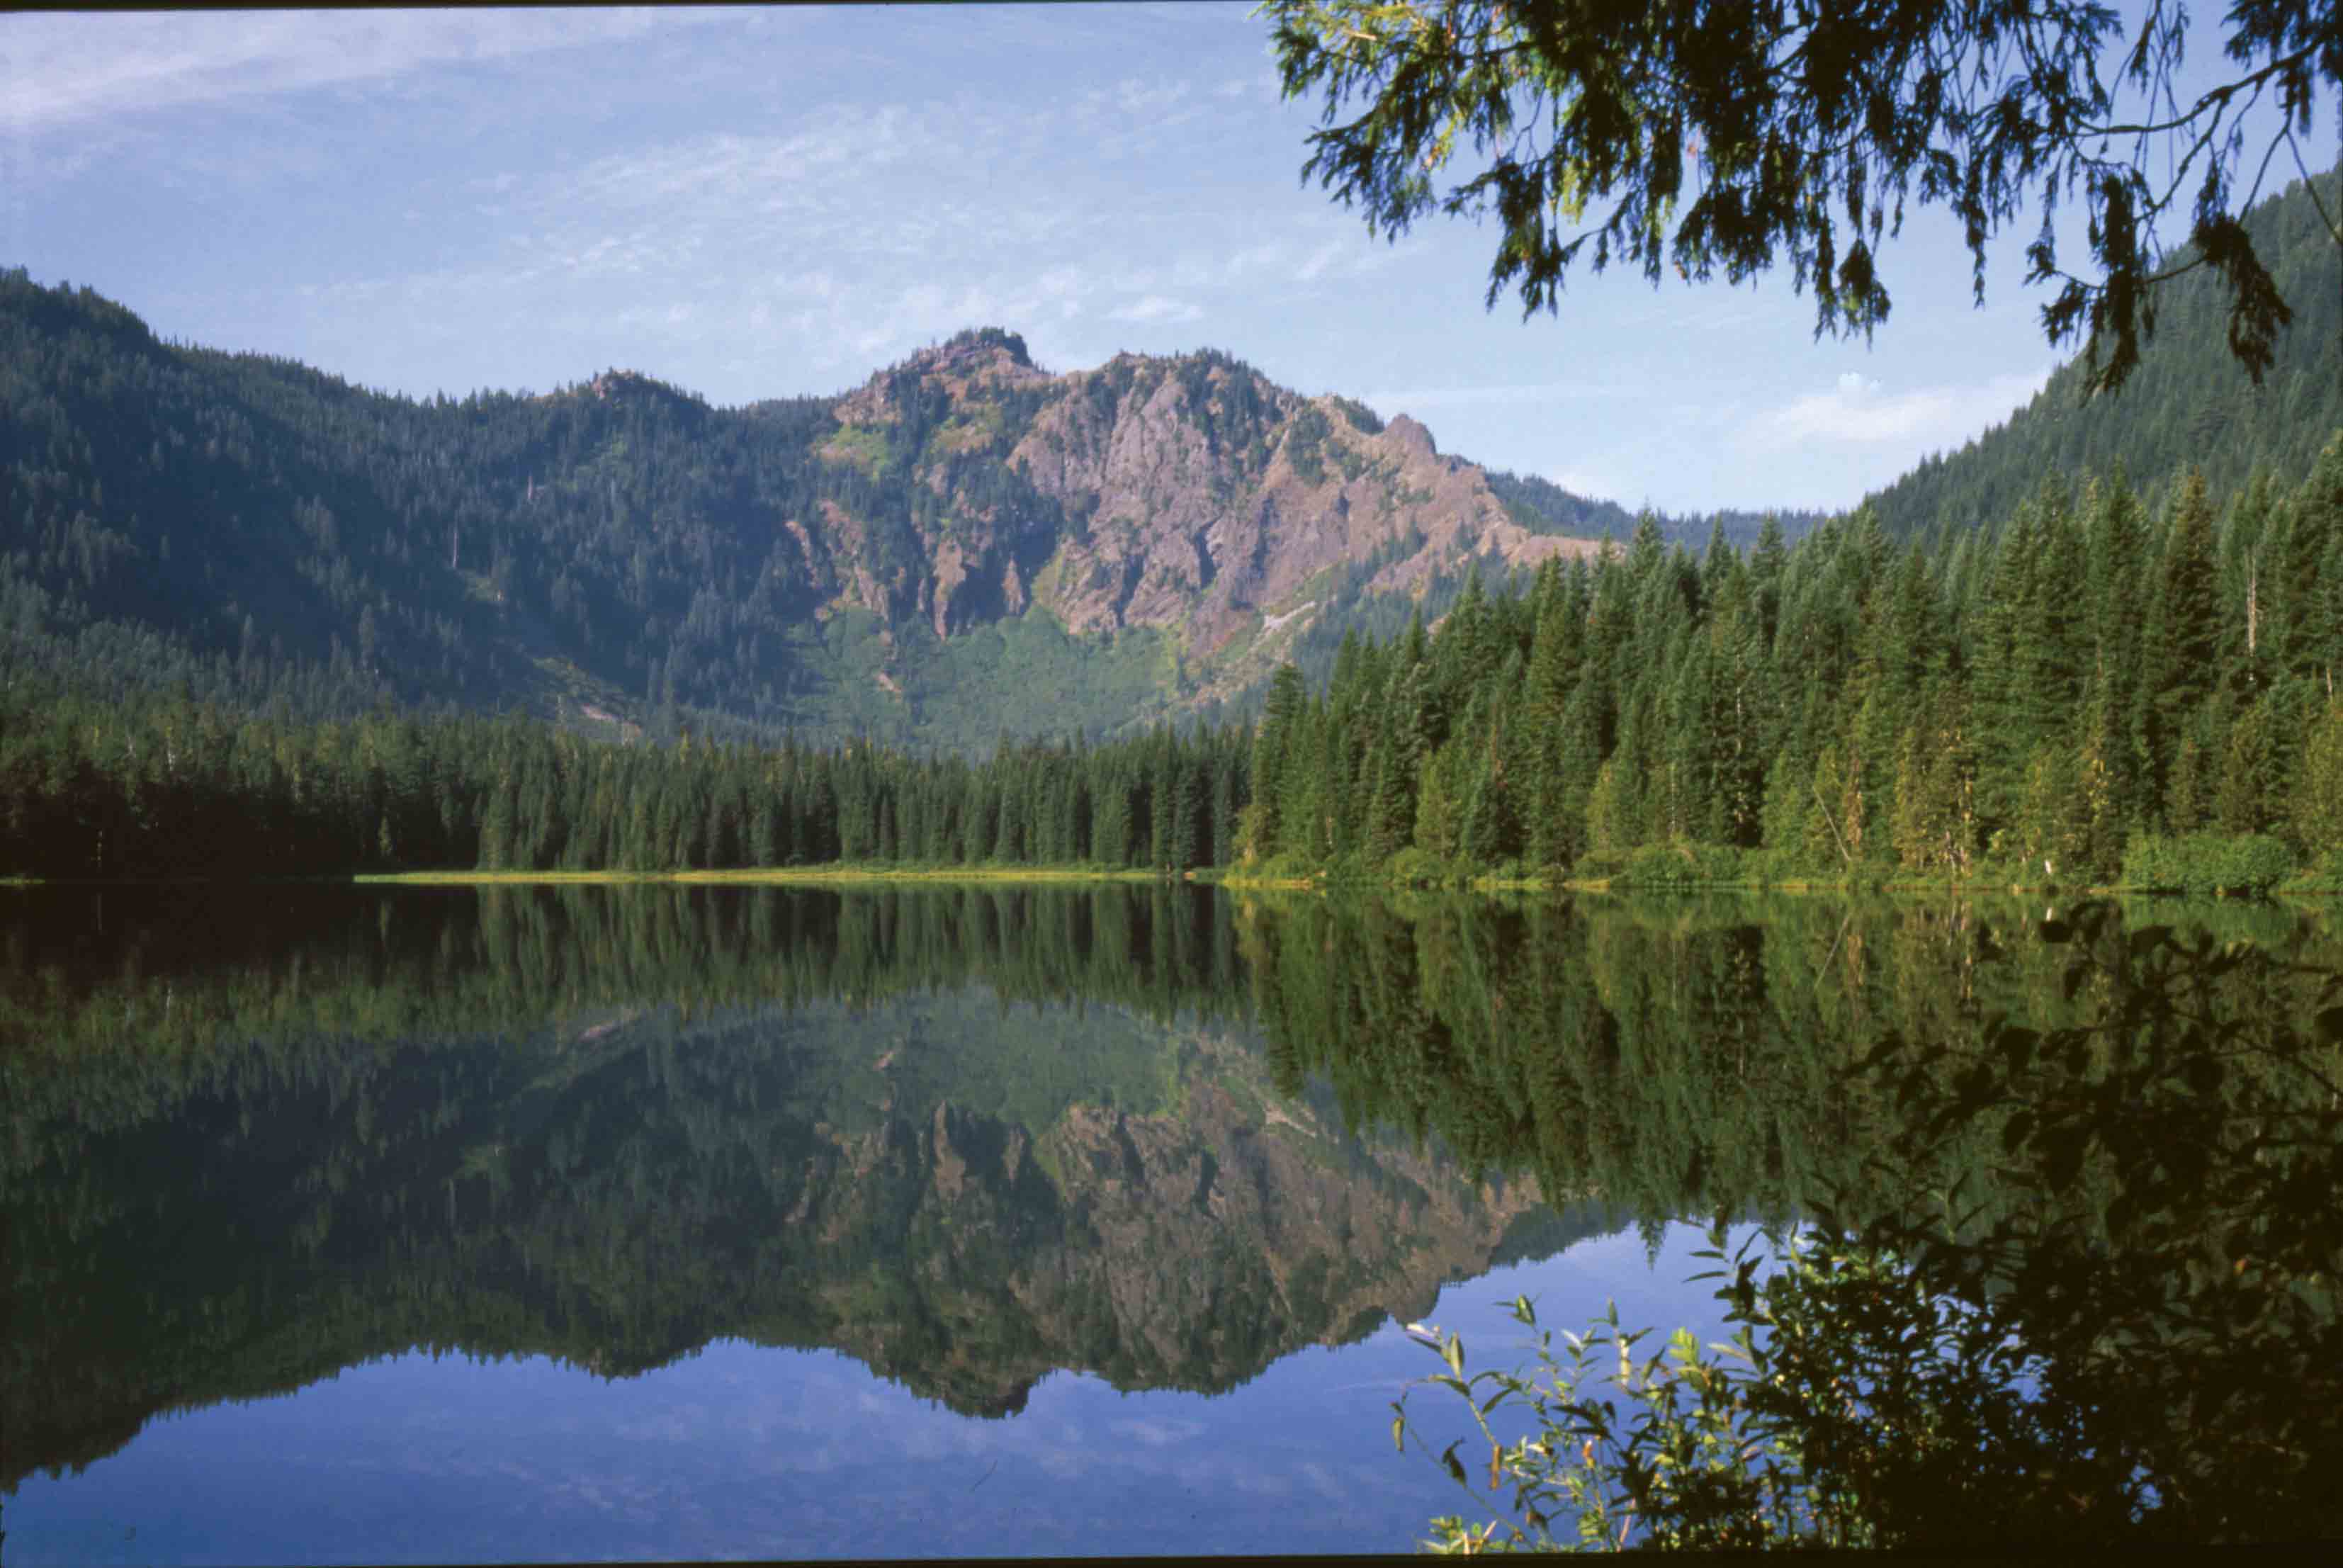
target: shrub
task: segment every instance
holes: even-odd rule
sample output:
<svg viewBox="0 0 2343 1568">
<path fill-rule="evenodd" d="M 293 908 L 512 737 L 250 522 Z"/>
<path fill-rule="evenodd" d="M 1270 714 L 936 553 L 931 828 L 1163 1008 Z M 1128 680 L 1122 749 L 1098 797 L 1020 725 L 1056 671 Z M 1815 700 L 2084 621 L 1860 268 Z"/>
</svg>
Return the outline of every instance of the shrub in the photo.
<svg viewBox="0 0 2343 1568">
<path fill-rule="evenodd" d="M 2228 893 L 2263 894 L 2286 879 L 2293 869 L 2292 855 L 2282 842 L 2267 835 L 2189 834 L 2177 839 L 2153 834 L 2138 834 L 2127 846 L 2120 878 L 2124 886 L 2136 890 L 2200 894 Z"/>
<path fill-rule="evenodd" d="M 1623 885 L 1638 888 L 1693 887 L 1739 884 L 1746 879 L 1742 851 L 1733 846 L 1681 843 L 1641 845 L 1627 856 L 1624 869 L 1614 879 Z"/>
<path fill-rule="evenodd" d="M 2319 858 L 2290 885 L 2307 891 L 2343 892 L 2343 850 L 2333 850 Z"/>
<path fill-rule="evenodd" d="M 1629 858 L 1621 852 L 1604 850 L 1590 850 L 1571 865 L 1568 875 L 1575 880 L 1594 881 L 1617 879 L 1625 871 Z"/>
<path fill-rule="evenodd" d="M 1614 1306 L 1582 1333 L 1542 1332 L 1527 1298 L 1511 1303 L 1514 1317 L 1535 1333 L 1532 1368 L 1468 1373 L 1462 1342 L 1430 1325 L 1410 1325 L 1409 1335 L 1441 1355 L 1449 1372 L 1423 1380 L 1463 1398 L 1489 1456 L 1469 1473 L 1453 1443 L 1436 1458 L 1480 1507 L 1479 1479 L 1491 1493 L 1512 1490 L 1510 1515 L 1474 1526 L 1457 1515 L 1432 1520 L 1437 1551 L 1872 1547 L 1931 1539 L 1929 1513 L 1961 1506 L 1945 1478 L 2049 1461 L 2062 1432 L 2025 1393 L 2023 1380 L 2045 1370 L 1993 1314 L 1929 1292 L 1892 1257 L 1810 1231 L 1775 1241 L 1773 1278 L 1756 1284 L 1759 1259 L 1725 1257 L 1721 1227 L 1705 1253 L 1727 1282 L 1717 1292 L 1741 1330 L 1712 1357 L 1681 1328 L 1647 1358 L 1634 1349 L 1649 1331 L 1622 1332 Z M 1851 1323 L 1887 1328 L 1910 1375 L 1893 1391 L 1848 1399 L 1865 1367 L 1844 1345 Z M 1489 1419 L 1493 1412 L 1527 1416 L 1533 1430 L 1509 1442 Z M 1410 1432 L 1405 1396 L 1394 1403 L 1393 1440 L 1403 1449 Z M 1883 1454 L 1888 1462 L 1849 1466 L 1843 1456 Z"/>
</svg>

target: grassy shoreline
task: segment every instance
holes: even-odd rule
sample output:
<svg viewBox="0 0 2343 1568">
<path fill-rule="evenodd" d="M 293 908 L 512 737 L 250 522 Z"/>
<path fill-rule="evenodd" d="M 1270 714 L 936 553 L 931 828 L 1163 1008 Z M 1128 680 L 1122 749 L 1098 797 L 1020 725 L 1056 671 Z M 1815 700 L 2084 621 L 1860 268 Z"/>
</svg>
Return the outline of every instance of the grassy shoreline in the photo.
<svg viewBox="0 0 2343 1568">
<path fill-rule="evenodd" d="M 995 867 L 904 868 L 839 864 L 799 867 L 648 871 L 428 871 L 360 874 L 335 879 L 362 885 L 455 886 L 554 884 L 569 885 L 659 883 L 709 885 L 807 885 L 897 882 L 977 883 L 1051 883 L 1143 882 L 1164 879 L 1163 874 L 1151 869 L 1097 869 L 1076 867 Z"/>
<path fill-rule="evenodd" d="M 2308 879 L 2276 885 L 2266 892 L 2200 891 L 2122 883 L 2011 882 L 1979 879 L 1957 880 L 1922 878 L 1845 880 L 1825 879 L 1683 880 L 1654 884 L 1623 879 L 1482 875 L 1446 879 L 1225 874 L 1210 879 L 1232 890 L 1312 891 L 1415 890 L 1550 895 L 1704 894 L 1709 893 L 1827 895 L 1887 894 L 1901 897 L 2170 897 L 2240 900 L 2282 897 L 2323 899 L 2343 894 L 2343 886 Z"/>
<path fill-rule="evenodd" d="M 1232 868 L 1204 868 L 1176 874 L 1144 869 L 1069 866 L 895 866 L 837 863 L 796 867 L 646 871 L 520 870 L 438 870 L 243 878 L 209 876 L 167 879 L 53 879 L 0 875 L 0 890 L 47 886 L 319 885 L 445 887 L 670 884 L 721 886 L 845 886 L 900 883 L 991 885 L 1135 883 L 1178 880 L 1247 892 L 1315 892 L 1412 890 L 1540 895 L 1709 893 L 1991 897 L 2175 896 L 2243 899 L 2283 897 L 2317 900 L 2343 895 L 2343 885 L 2308 873 L 2269 888 L 2266 893 L 2177 893 L 2172 890 L 2116 882 L 2089 884 L 1926 878 L 1682 879 L 1654 884 L 1628 878 L 1481 874 L 1436 877 L 1332 875 L 1325 870 L 1255 873 Z"/>
</svg>

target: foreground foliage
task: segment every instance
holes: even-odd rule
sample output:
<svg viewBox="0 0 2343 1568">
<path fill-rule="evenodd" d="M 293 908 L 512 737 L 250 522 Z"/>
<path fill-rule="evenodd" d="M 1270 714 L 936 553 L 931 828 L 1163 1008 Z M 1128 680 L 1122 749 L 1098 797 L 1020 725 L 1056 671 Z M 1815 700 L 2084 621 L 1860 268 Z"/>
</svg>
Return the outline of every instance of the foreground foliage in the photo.
<svg viewBox="0 0 2343 1568">
<path fill-rule="evenodd" d="M 1466 1398 L 1489 1448 L 1488 1491 L 1511 1490 L 1511 1513 L 1497 1522 L 1435 1521 L 1443 1548 L 1816 1545 L 1945 1548 L 2064 1542 L 2224 1542 L 2331 1537 L 2343 1528 L 2343 1507 L 2320 1483 L 2343 1462 L 2343 1326 L 2335 1289 L 2343 1231 L 2333 1200 L 2343 1165 L 2343 974 L 2287 966 L 2247 944 L 2184 941 L 2161 925 L 2126 931 L 2105 906 L 2087 906 L 2039 933 L 2067 954 L 2061 987 L 2099 998 L 2088 1021 L 2039 1030 L 1998 1016 L 1966 1049 L 1885 1035 L 1862 1068 L 1899 1106 L 1892 1134 L 1866 1160 L 1863 1183 L 1815 1208 L 1806 1225 L 1776 1235 L 1772 1258 L 1735 1257 L 1717 1293 L 1740 1333 L 1706 1352 L 1682 1332 L 1645 1360 L 1614 1315 L 1587 1334 L 1542 1335 L 1534 1369 L 1471 1375 L 1456 1338 L 1422 1331 L 1450 1367 L 1432 1382 Z M 1982 1139 L 1999 1151 L 2001 1191 L 1979 1191 L 1972 1147 Z M 1453 1444 L 1440 1457 L 1461 1484 L 1472 1480 Z M 2297 1002 L 2308 985 L 2318 1006 L 2306 1029 Z M 1500 1431 L 1514 1411 L 1529 1420 L 1525 1435 Z"/>
<path fill-rule="evenodd" d="M 1907 205 L 1944 205 L 1961 225 L 1982 300 L 1987 241 L 2039 201 L 2043 226 L 2027 248 L 2031 281 L 2057 286 L 2041 318 L 2053 345 L 2086 339 L 2098 386 L 2117 386 L 2136 364 L 2175 266 L 2158 223 L 2189 214 L 2188 243 L 2223 281 L 2230 352 L 2258 377 L 2292 312 L 2239 218 L 2281 147 L 2302 174 L 2314 103 L 2343 79 L 2343 26 L 2330 7 L 2265 1 L 2234 6 L 2225 19 L 2226 75 L 2183 107 L 2175 91 L 2191 22 L 2186 7 L 2153 6 L 2136 31 L 2092 0 L 1971 0 L 1849 11 L 1767 0 L 1723 10 L 1685 0 L 1624 5 L 1554 0 L 1268 0 L 1285 95 L 1323 95 L 1323 121 L 1304 169 L 1390 238 L 1433 213 L 1497 220 L 1500 230 L 1486 299 L 1517 287 L 1526 313 L 1554 308 L 1571 266 L 1629 263 L 1657 286 L 1669 264 L 1685 282 L 1745 281 L 1783 261 L 1816 299 L 1816 332 L 1870 334 L 1890 313 L 1880 251 L 1901 229 Z M 2062 197 L 2086 206 L 2093 276 L 2062 261 L 2049 212 Z M 2268 97 L 2278 115 L 2249 152 L 2246 114 Z M 1469 148 L 1463 176 L 1442 192 L 1434 181 Z"/>
</svg>

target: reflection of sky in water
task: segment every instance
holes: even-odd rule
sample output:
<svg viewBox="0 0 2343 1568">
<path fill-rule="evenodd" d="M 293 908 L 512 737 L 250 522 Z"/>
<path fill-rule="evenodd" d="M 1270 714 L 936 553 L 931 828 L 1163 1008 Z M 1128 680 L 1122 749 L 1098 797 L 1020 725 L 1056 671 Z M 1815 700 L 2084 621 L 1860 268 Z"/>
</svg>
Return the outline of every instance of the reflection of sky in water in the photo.
<svg viewBox="0 0 2343 1568">
<path fill-rule="evenodd" d="M 1340 1352 L 1311 1347 L 1230 1394 L 1121 1393 L 1090 1376 L 1059 1372 L 1040 1383 L 1022 1414 L 997 1422 L 963 1418 L 875 1379 L 845 1356 L 723 1342 L 642 1377 L 608 1382 L 539 1357 L 495 1363 L 411 1353 L 353 1369 L 289 1396 L 158 1419 L 124 1450 L 75 1477 L 31 1477 L 5 1507 L 9 1562 L 23 1565 L 57 1562 L 302 1563 L 672 1557 L 1408 1551 L 1433 1514 L 1462 1512 L 1466 1501 L 1427 1458 L 1393 1452 L 1388 1405 L 1409 1380 L 1439 1369 L 1435 1358 L 1391 1323 Z M 1713 1281 L 1688 1285 L 1699 1233 L 1674 1228 L 1654 1270 L 1634 1233 L 1585 1241 L 1553 1260 L 1511 1266 L 1444 1291 L 1432 1321 L 1463 1333 L 1474 1369 L 1512 1363 L 1523 1334 L 1501 1304 L 1527 1292 L 1548 1327 L 1577 1329 L 1615 1298 L 1623 1325 L 1693 1326 L 1704 1341 L 1722 1336 Z M 1436 1447 L 1465 1428 L 1443 1392 L 1426 1389 L 1409 1407 Z"/>
</svg>

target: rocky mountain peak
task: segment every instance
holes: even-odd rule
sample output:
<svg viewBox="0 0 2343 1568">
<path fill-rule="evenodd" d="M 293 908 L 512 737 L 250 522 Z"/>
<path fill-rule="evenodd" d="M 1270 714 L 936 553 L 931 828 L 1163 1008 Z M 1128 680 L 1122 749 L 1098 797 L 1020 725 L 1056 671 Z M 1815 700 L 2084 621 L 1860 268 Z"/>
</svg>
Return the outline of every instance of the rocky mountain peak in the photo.
<svg viewBox="0 0 2343 1568">
<path fill-rule="evenodd" d="M 1338 396 L 1302 397 L 1219 350 L 1161 357 L 1123 352 L 1094 369 L 1052 376 L 1034 367 L 1020 336 L 988 327 L 921 349 L 838 402 L 839 431 L 822 448 L 832 463 L 900 475 L 918 501 L 906 519 L 830 508 L 823 531 L 842 547 L 833 604 L 871 609 L 895 623 L 917 615 L 942 638 L 1038 605 L 1076 634 L 1151 628 L 1172 635 L 1207 685 L 1233 689 L 1258 677 L 1333 598 L 1338 577 L 1377 559 L 1373 592 L 1416 592 L 1435 573 L 1491 551 L 1516 565 L 1593 545 L 1523 528 L 1473 465 L 1441 456 L 1428 428 L 1406 415 L 1385 424 L 1363 405 Z"/>
<path fill-rule="evenodd" d="M 1437 456 L 1437 447 L 1430 430 L 1410 415 L 1403 413 L 1393 417 L 1386 427 L 1385 433 L 1393 442 L 1411 453 L 1427 457 Z"/>
</svg>

